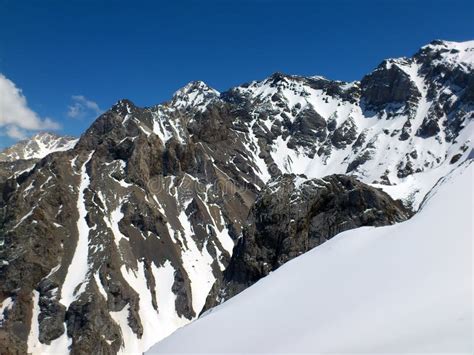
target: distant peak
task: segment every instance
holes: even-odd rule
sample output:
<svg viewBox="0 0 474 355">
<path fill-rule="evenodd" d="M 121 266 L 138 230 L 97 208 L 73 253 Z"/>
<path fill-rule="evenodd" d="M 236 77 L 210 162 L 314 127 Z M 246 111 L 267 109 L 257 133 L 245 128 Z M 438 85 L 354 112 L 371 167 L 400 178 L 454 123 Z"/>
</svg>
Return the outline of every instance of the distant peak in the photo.
<svg viewBox="0 0 474 355">
<path fill-rule="evenodd" d="M 135 106 L 133 102 L 131 100 L 124 98 L 119 100 L 118 100 L 116 104 L 113 106 L 121 106 L 121 107 L 129 105 L 130 106 Z"/>
<path fill-rule="evenodd" d="M 398 58 L 391 58 L 385 59 L 379 64 L 375 70 L 375 71 L 382 70 L 386 70 L 390 69 L 401 70 L 400 67 L 403 66 L 410 65 L 413 59 L 405 57 L 400 57 Z"/>
<path fill-rule="evenodd" d="M 422 54 L 428 52 L 446 53 L 455 54 L 465 52 L 474 52 L 474 40 L 470 41 L 460 42 L 441 40 L 437 39 L 439 40 L 435 40 L 424 46 L 423 46 L 417 54 Z"/>
<path fill-rule="evenodd" d="M 272 73 L 270 77 L 271 79 L 280 80 L 285 79 L 291 76 L 279 71 L 273 73 Z"/>
<path fill-rule="evenodd" d="M 9 161 L 35 159 L 40 159 L 51 153 L 58 151 L 63 151 L 71 149 L 74 147 L 78 139 L 71 136 L 63 136 L 49 132 L 40 132 L 35 134 L 30 138 L 18 142 L 12 146 L 7 148 L 0 152 L 0 162 Z"/>
<path fill-rule="evenodd" d="M 415 58 L 423 60 L 427 59 L 436 64 L 444 63 L 450 66 L 457 65 L 461 65 L 466 67 L 470 67 L 474 66 L 474 40 L 461 42 L 441 40 L 437 39 L 422 47 L 416 54 Z"/>
<path fill-rule="evenodd" d="M 311 76 L 308 78 L 315 80 L 330 81 L 330 80 L 323 76 L 317 75 L 313 75 L 315 76 Z"/>
<path fill-rule="evenodd" d="M 205 106 L 211 100 L 219 97 L 220 93 L 216 90 L 212 88 L 202 81 L 192 81 L 187 84 L 175 92 L 171 101 L 171 105 L 176 108 L 183 108 L 199 106 Z"/>
<path fill-rule="evenodd" d="M 40 131 L 32 136 L 31 138 L 27 139 L 28 140 L 34 140 L 43 138 L 47 137 L 56 138 L 60 138 L 61 136 L 55 133 L 47 131 Z"/>
<path fill-rule="evenodd" d="M 295 75 L 292 75 L 277 71 L 270 75 L 267 79 L 267 81 L 271 81 L 272 83 L 276 83 L 284 81 L 290 81 L 299 77 Z"/>
<path fill-rule="evenodd" d="M 134 108 L 136 107 L 134 103 L 131 100 L 127 99 L 120 99 L 112 106 L 111 110 L 116 112 L 120 114 L 126 114 L 131 113 Z"/>
<path fill-rule="evenodd" d="M 437 47 L 442 48 L 440 47 L 449 48 L 474 48 L 474 40 L 460 42 L 454 41 L 450 41 L 438 39 L 437 39 L 422 47 L 423 48 L 435 48 Z"/>
<path fill-rule="evenodd" d="M 191 94 L 195 92 L 211 92 L 217 95 L 219 94 L 219 92 L 209 86 L 204 82 L 199 80 L 195 81 L 192 81 L 187 84 L 183 87 L 178 90 L 174 93 L 173 97 L 178 96 L 189 94 Z"/>
</svg>

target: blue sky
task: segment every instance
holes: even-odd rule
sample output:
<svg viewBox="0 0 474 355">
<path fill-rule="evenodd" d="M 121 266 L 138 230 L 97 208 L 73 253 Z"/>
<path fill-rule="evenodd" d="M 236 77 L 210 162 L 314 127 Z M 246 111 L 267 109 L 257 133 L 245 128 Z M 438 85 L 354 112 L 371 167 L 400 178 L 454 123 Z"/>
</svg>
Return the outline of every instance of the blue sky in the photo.
<svg viewBox="0 0 474 355">
<path fill-rule="evenodd" d="M 21 97 L 12 100 L 27 99 L 26 105 L 36 116 L 36 120 L 18 131 L 8 131 L 13 138 L 32 133 L 39 129 L 57 129 L 61 133 L 79 135 L 90 125 L 100 111 L 108 108 L 120 98 L 128 98 L 141 106 L 147 106 L 167 100 L 175 90 L 192 80 L 202 80 L 221 91 L 244 82 L 263 78 L 276 71 L 306 75 L 322 75 L 332 79 L 352 81 L 359 79 L 386 58 L 412 55 L 421 46 L 437 38 L 458 41 L 474 39 L 474 1 L 414 1 L 407 0 L 349 1 L 338 0 L 326 1 L 274 1 L 266 0 L 244 1 L 138 1 L 46 0 L 40 1 L 0 0 L 0 73 L 7 82 L 0 90 L 14 87 L 22 89 Z M 6 133 L 8 119 L 0 117 L 0 148 L 14 142 Z"/>
</svg>

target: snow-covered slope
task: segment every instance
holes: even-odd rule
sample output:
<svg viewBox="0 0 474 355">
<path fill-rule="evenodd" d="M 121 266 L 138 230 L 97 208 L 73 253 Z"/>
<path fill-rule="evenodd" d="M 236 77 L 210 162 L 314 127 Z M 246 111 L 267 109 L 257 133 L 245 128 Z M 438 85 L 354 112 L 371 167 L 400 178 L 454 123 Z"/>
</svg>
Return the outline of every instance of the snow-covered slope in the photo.
<svg viewBox="0 0 474 355">
<path fill-rule="evenodd" d="M 21 141 L 10 147 L 0 152 L 0 162 L 11 162 L 17 160 L 40 159 L 51 153 L 58 151 L 63 151 L 72 149 L 78 140 L 77 138 L 65 136 L 59 136 L 52 133 L 45 132 L 43 133 L 38 133 L 29 139 Z"/>
<path fill-rule="evenodd" d="M 473 165 L 465 164 L 438 184 L 425 201 L 421 211 L 410 220 L 393 226 L 374 228 L 366 227 L 345 232 L 322 245 L 288 263 L 239 295 L 210 311 L 200 319 L 178 331 L 152 348 L 148 354 L 179 353 L 275 353 L 279 352 L 298 353 L 416 353 L 426 352 L 437 353 L 473 353 L 472 320 L 472 261 Z"/>
<path fill-rule="evenodd" d="M 474 40 L 462 42 L 444 41 L 435 41 L 423 47 L 422 50 L 426 50 L 434 52 L 438 52 L 441 54 L 433 62 L 434 65 L 449 65 L 453 67 L 460 64 L 468 70 L 472 70 L 474 66 Z"/>
</svg>

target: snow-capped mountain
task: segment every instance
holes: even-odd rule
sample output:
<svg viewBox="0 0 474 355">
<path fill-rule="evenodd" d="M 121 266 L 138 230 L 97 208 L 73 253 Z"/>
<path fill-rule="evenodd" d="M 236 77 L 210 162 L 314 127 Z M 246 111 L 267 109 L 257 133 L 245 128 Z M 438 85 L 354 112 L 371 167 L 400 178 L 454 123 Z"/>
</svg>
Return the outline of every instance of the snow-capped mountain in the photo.
<svg viewBox="0 0 474 355">
<path fill-rule="evenodd" d="M 465 165 L 439 182 L 431 192 L 420 212 L 410 220 L 396 225 L 377 228 L 366 227 L 344 232 L 326 243 L 293 260 L 226 303 L 211 310 L 198 320 L 178 331 L 152 348 L 146 354 L 197 353 L 358 353 L 372 354 L 393 353 L 455 353 L 472 354 L 474 350 L 472 334 L 472 222 L 473 164 Z M 446 206 L 450 206 L 450 211 L 446 214 Z"/>
<path fill-rule="evenodd" d="M 48 155 L 57 151 L 65 151 L 73 148 L 79 139 L 68 136 L 60 136 L 53 133 L 44 132 L 38 133 L 29 139 L 23 140 L 7 148 L 0 152 L 0 190 L 3 182 L 9 178 L 17 176 L 32 169 L 37 162 Z"/>
<path fill-rule="evenodd" d="M 196 318 L 204 309 L 243 290 L 241 286 L 229 293 L 228 285 L 250 285 L 278 266 L 345 230 L 361 226 L 390 224 L 404 220 L 417 208 L 435 183 L 466 160 L 472 148 L 474 100 L 473 42 L 460 43 L 436 41 L 422 48 L 414 57 L 386 60 L 359 82 L 349 83 L 277 73 L 266 79 L 245 84 L 220 93 L 198 80 L 177 91 L 169 101 L 149 108 L 136 107 L 130 100 L 122 100 L 100 116 L 70 149 L 53 152 L 29 169 L 19 169 L 0 184 L 0 279 L 0 341 L 6 352 L 140 353 L 181 326 Z M 247 241 L 259 241 L 266 230 L 287 219 L 287 229 L 296 227 L 294 234 L 275 229 L 281 237 L 277 242 L 249 249 Z M 247 272 L 250 265 L 242 265 L 237 250 L 258 260 L 263 251 L 272 264 L 257 263 L 259 273 Z M 339 201 L 336 207 L 301 198 L 300 190 L 308 197 L 327 196 Z M 330 230 L 318 229 L 319 213 L 334 227 Z M 259 206 L 272 206 L 274 213 L 266 215 Z M 293 190 L 302 203 L 292 205 Z"/>
<path fill-rule="evenodd" d="M 474 86 L 472 80 L 474 41 L 461 43 L 435 41 L 421 49 L 414 57 L 386 60 L 360 82 L 349 83 L 333 82 L 320 77 L 309 78 L 277 74 L 265 80 L 234 89 L 227 93 L 236 101 L 251 102 L 252 120 L 247 124 L 257 136 L 265 136 L 255 154 L 264 156 L 282 172 L 304 174 L 310 178 L 338 173 L 355 175 L 365 182 L 378 185 L 396 197 L 406 200 L 416 209 L 429 188 L 451 169 L 450 165 L 469 153 L 472 133 L 473 103 Z M 261 175 L 265 179 L 265 163 Z M 427 179 L 426 183 L 419 183 L 421 179 Z"/>
<path fill-rule="evenodd" d="M 51 153 L 58 151 L 63 151 L 72 149 L 79 139 L 67 136 L 61 136 L 47 132 L 43 132 L 35 135 L 29 139 L 21 141 L 10 147 L 0 152 L 0 162 L 10 162 L 18 160 L 22 160 L 39 159 L 43 158 Z"/>
</svg>

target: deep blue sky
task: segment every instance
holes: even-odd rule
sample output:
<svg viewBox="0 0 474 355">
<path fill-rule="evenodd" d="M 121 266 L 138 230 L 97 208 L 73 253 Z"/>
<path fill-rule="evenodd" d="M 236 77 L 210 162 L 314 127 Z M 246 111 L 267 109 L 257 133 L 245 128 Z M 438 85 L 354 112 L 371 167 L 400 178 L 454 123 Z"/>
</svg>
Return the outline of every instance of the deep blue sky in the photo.
<svg viewBox="0 0 474 355">
<path fill-rule="evenodd" d="M 42 117 L 50 117 L 63 125 L 62 133 L 78 135 L 92 123 L 94 113 L 75 119 L 66 116 L 72 95 L 83 95 L 105 109 L 124 96 L 141 106 L 147 106 L 167 100 L 175 90 L 192 80 L 202 80 L 220 91 L 244 82 L 263 78 L 276 71 L 307 75 L 322 75 L 329 78 L 349 81 L 359 79 L 385 58 L 411 55 L 421 46 L 434 39 L 461 40 L 474 39 L 474 1 L 411 1 L 407 0 L 351 1 L 269 1 L 126 1 L 50 0 L 36 1 L 0 0 L 0 72 L 22 89 L 30 107 Z M 4 136 L 0 136 L 0 147 L 11 142 Z"/>
</svg>

